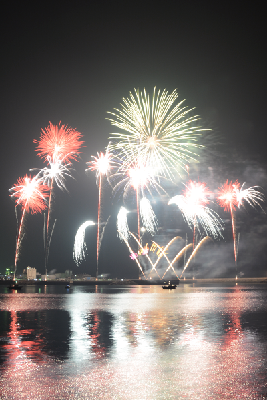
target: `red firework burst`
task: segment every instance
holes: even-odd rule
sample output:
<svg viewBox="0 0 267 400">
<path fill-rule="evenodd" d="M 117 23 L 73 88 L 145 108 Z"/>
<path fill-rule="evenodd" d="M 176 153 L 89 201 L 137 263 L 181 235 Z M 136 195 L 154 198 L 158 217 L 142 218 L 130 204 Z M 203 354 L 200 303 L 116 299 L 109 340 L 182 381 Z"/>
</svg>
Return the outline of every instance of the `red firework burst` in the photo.
<svg viewBox="0 0 267 400">
<path fill-rule="evenodd" d="M 237 180 L 233 183 L 231 180 L 228 184 L 228 179 L 223 185 L 223 186 L 219 188 L 218 198 L 217 201 L 222 208 L 223 206 L 225 211 L 228 211 L 235 210 L 238 205 L 238 194 L 240 190 L 240 184 Z"/>
<path fill-rule="evenodd" d="M 47 205 L 45 200 L 49 195 L 49 188 L 36 179 L 36 177 L 31 178 L 31 177 L 26 175 L 22 178 L 19 178 L 17 182 L 10 190 L 12 192 L 11 197 L 15 197 L 16 206 L 21 205 L 22 209 L 33 214 L 41 212 L 45 209 Z"/>
<path fill-rule="evenodd" d="M 80 141 L 82 134 L 75 129 L 71 128 L 66 125 L 61 125 L 61 123 L 54 125 L 50 122 L 47 128 L 41 130 L 41 135 L 39 140 L 34 140 L 35 143 L 38 143 L 36 150 L 41 158 L 47 158 L 47 156 L 50 156 L 52 160 L 59 159 L 63 162 L 68 162 L 71 160 L 76 160 L 82 146 L 84 142 Z"/>
</svg>

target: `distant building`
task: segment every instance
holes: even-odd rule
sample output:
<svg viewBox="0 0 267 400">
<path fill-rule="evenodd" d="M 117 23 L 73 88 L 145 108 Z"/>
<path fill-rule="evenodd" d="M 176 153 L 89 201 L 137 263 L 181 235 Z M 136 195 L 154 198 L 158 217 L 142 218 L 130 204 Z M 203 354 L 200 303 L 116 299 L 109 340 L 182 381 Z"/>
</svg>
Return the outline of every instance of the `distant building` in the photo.
<svg viewBox="0 0 267 400">
<path fill-rule="evenodd" d="M 32 268 L 28 266 L 27 269 L 27 280 L 32 280 L 36 279 L 36 268 Z"/>
<path fill-rule="evenodd" d="M 95 278 L 93 277 L 90 276 L 92 275 L 84 274 L 77 274 L 79 275 L 75 275 L 75 279 L 78 280 L 95 280 Z"/>
<path fill-rule="evenodd" d="M 56 275 L 54 274 L 51 274 L 47 275 L 47 280 L 56 280 Z"/>
<path fill-rule="evenodd" d="M 56 279 L 60 279 L 60 280 L 64 279 L 65 281 L 65 273 L 57 273 L 55 274 L 56 278 Z"/>
</svg>

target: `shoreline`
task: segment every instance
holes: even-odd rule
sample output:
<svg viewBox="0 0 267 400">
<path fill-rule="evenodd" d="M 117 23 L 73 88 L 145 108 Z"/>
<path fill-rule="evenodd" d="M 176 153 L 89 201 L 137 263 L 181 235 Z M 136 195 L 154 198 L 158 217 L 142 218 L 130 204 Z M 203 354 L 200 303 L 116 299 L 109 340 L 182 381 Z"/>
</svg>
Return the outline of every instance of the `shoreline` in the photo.
<svg viewBox="0 0 267 400">
<path fill-rule="evenodd" d="M 220 284 L 224 283 L 249 284 L 267 284 L 267 277 L 259 277 L 257 278 L 224 278 L 196 279 L 170 279 L 171 283 L 176 284 Z M 167 281 L 159 280 L 150 280 L 128 279 L 118 280 L 102 280 L 94 281 L 75 280 L 70 284 L 75 286 L 78 285 L 96 286 L 99 285 L 125 286 L 134 285 L 163 285 Z M 38 285 L 42 286 L 49 285 L 65 285 L 69 284 L 69 280 L 63 281 L 54 280 L 45 281 L 23 280 L 17 280 L 18 284 L 23 285 Z M 0 285 L 9 285 L 14 281 L 8 280 L 1 280 Z"/>
</svg>

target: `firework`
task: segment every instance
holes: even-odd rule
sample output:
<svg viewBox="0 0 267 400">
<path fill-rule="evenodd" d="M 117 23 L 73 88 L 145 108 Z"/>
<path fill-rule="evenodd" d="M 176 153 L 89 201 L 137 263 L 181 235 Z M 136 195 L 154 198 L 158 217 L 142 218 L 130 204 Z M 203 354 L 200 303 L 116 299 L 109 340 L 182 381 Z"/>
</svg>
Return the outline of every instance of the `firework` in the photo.
<svg viewBox="0 0 267 400">
<path fill-rule="evenodd" d="M 66 164 L 62 164 L 64 163 L 59 159 L 55 159 L 54 163 L 49 155 L 47 159 L 49 166 L 39 170 L 37 177 L 42 181 L 44 185 L 47 185 L 50 189 L 52 186 L 53 181 L 55 182 L 58 187 L 62 190 L 68 191 L 68 190 L 65 184 L 66 177 L 70 177 L 74 179 L 71 173 L 72 168 L 70 163 Z M 30 171 L 36 170 L 34 169 L 30 169 Z"/>
<path fill-rule="evenodd" d="M 79 228 L 75 236 L 75 239 L 73 251 L 73 257 L 75 262 L 77 266 L 84 260 L 86 256 L 87 248 L 85 241 L 85 231 L 88 226 L 91 226 L 96 224 L 92 221 L 85 221 Z"/>
<path fill-rule="evenodd" d="M 117 216 L 117 229 L 120 240 L 128 240 L 129 238 L 129 229 L 127 219 L 128 210 L 124 207 L 121 207 Z"/>
<path fill-rule="evenodd" d="M 77 160 L 78 155 L 83 142 L 80 140 L 82 135 L 77 130 L 60 123 L 58 125 L 54 125 L 50 122 L 46 128 L 41 130 L 41 135 L 39 141 L 35 140 L 33 141 L 38 144 L 36 150 L 41 158 L 45 158 L 48 162 L 51 168 L 44 168 L 40 173 L 45 183 L 49 183 L 50 193 L 46 220 L 45 237 L 45 275 L 47 275 L 47 267 L 49 250 L 53 229 L 50 225 L 50 217 L 53 187 L 54 181 L 61 189 L 65 188 L 64 179 L 64 175 L 70 175 L 69 164 L 70 160 Z"/>
<path fill-rule="evenodd" d="M 170 240 L 166 246 L 163 249 L 159 247 L 157 243 L 156 242 L 152 242 L 155 243 L 156 247 L 158 247 L 159 253 L 158 257 L 155 263 L 153 265 L 152 263 L 152 268 L 151 272 L 154 270 L 152 269 L 156 270 L 156 267 L 163 255 L 166 259 L 166 253 L 171 244 L 178 239 L 180 239 L 182 238 L 177 236 Z"/>
<path fill-rule="evenodd" d="M 177 261 L 184 255 L 186 254 L 187 250 L 191 248 L 192 246 L 193 248 L 193 244 L 191 243 L 189 244 L 188 244 L 182 249 L 181 250 L 175 257 L 169 265 L 162 277 L 161 279 L 163 279 L 165 275 L 171 267 L 172 268 L 173 268 L 173 264 Z"/>
<path fill-rule="evenodd" d="M 108 171 L 110 170 L 112 165 L 114 162 L 112 158 L 113 157 L 112 153 L 109 152 L 108 147 L 105 153 L 101 152 L 97 153 L 97 157 L 93 156 L 94 160 L 87 163 L 91 171 L 96 171 L 96 175 L 97 179 L 101 178 L 102 175 L 107 175 Z"/>
<path fill-rule="evenodd" d="M 172 242 L 181 237 L 176 237 L 168 243 L 164 248 L 159 246 L 156 242 L 151 242 L 154 243 L 155 243 L 158 248 L 158 250 L 157 254 L 159 253 L 157 262 L 154 264 L 152 270 L 153 270 L 158 262 L 163 255 L 165 259 L 166 259 L 169 265 L 170 266 L 166 269 L 169 270 L 171 268 L 178 279 L 178 276 L 177 276 L 173 266 L 166 254 L 168 248 Z"/>
<path fill-rule="evenodd" d="M 262 209 L 260 202 L 264 202 L 264 195 L 260 192 L 254 188 L 258 188 L 258 186 L 254 186 L 246 189 L 243 189 L 243 188 L 245 184 L 244 182 L 241 188 L 236 194 L 236 198 L 238 203 L 238 207 L 240 208 L 244 201 L 248 202 L 250 206 L 254 207 L 258 206 Z"/>
<path fill-rule="evenodd" d="M 144 163 L 142 159 L 139 157 L 135 160 L 129 164 L 121 160 L 117 163 L 117 167 L 116 171 L 109 176 L 109 181 L 112 187 L 114 192 L 123 189 L 123 196 L 124 202 L 126 199 L 132 188 L 136 193 L 137 191 L 142 195 L 140 196 L 145 196 L 146 191 L 152 196 L 154 191 L 159 194 L 163 193 L 166 194 L 166 192 L 160 184 L 157 176 L 152 168 Z"/>
<path fill-rule="evenodd" d="M 16 242 L 15 261 L 15 272 L 19 255 L 19 251 L 21 240 L 22 229 L 26 211 L 33 214 L 41 212 L 47 207 L 46 200 L 48 196 L 47 190 L 50 190 L 46 185 L 42 185 L 42 184 L 38 178 L 25 175 L 23 178 L 19 178 L 17 182 L 9 191 L 13 193 L 10 196 L 15 199 L 16 206 L 21 206 L 22 212 L 21 220 L 18 229 L 18 233 Z"/>
<path fill-rule="evenodd" d="M 144 255 L 148 260 L 151 266 L 150 275 L 154 270 L 160 279 L 163 279 L 166 273 L 171 268 L 178 279 L 178 277 L 173 266 L 174 263 L 179 260 L 190 247 L 192 247 L 192 244 L 187 245 L 176 255 L 171 262 L 167 256 L 168 248 L 178 239 L 183 239 L 179 236 L 175 237 L 168 242 L 166 246 L 162 247 L 157 244 L 156 242 L 152 241 L 152 245 L 150 249 L 152 251 L 157 250 L 157 260 L 153 263 L 151 259 L 148 254 L 149 250 L 148 246 L 143 247 L 141 243 L 131 231 L 130 234 L 134 239 L 137 243 L 139 248 L 139 252 L 130 254 L 131 259 L 136 260 L 139 266 L 138 254 Z M 166 259 L 168 266 L 165 272 L 161 278 L 156 268 L 158 264 L 162 257 Z"/>
<path fill-rule="evenodd" d="M 99 188 L 98 214 L 97 235 L 97 269 L 96 276 L 98 276 L 98 266 L 100 247 L 100 235 L 101 215 L 101 211 L 102 189 L 102 176 L 107 175 L 108 171 L 111 167 L 112 161 L 112 155 L 109 151 L 108 149 L 107 149 L 105 154 L 101 152 L 101 154 L 97 153 L 97 157 L 93 156 L 94 160 L 90 162 L 86 163 L 89 165 L 89 169 L 93 171 L 96 171 L 96 175 Z"/>
<path fill-rule="evenodd" d="M 198 244 L 193 251 L 188 260 L 180 276 L 180 278 L 181 278 L 184 272 L 187 268 L 191 261 L 195 256 L 196 254 L 203 244 L 210 240 L 213 240 L 208 236 L 207 236 L 203 238 Z M 188 246 L 190 246 L 189 244 Z"/>
<path fill-rule="evenodd" d="M 222 187 L 219 188 L 219 193 L 218 198 L 217 200 L 220 206 L 224 208 L 225 211 L 228 211 L 235 210 L 238 205 L 237 194 L 239 192 L 240 188 L 240 184 L 237 180 L 233 183 L 231 180 L 228 184 L 228 180 L 227 180 Z"/>
<path fill-rule="evenodd" d="M 129 257 L 133 260 L 136 260 L 138 258 L 138 254 L 136 253 L 131 253 Z"/>
<path fill-rule="evenodd" d="M 20 205 L 22 209 L 33 214 L 41 212 L 47 207 L 46 200 L 48 196 L 47 190 L 50 190 L 46 185 L 42 185 L 40 180 L 35 177 L 31 178 L 31 176 L 24 175 L 26 176 L 22 178 L 19 178 L 17 182 L 9 191 L 13 193 L 10 196 L 15 199 L 16 206 Z"/>
<path fill-rule="evenodd" d="M 237 246 L 236 223 L 236 219 L 235 212 L 237 207 L 242 207 L 244 200 L 253 207 L 257 206 L 261 207 L 260 202 L 264 201 L 264 197 L 262 193 L 254 189 L 258 186 L 251 187 L 247 189 L 243 189 L 245 184 L 244 182 L 240 189 L 240 184 L 237 180 L 233 183 L 232 181 L 228 182 L 228 179 L 219 190 L 218 196 L 217 200 L 220 206 L 224 208 L 225 211 L 230 211 L 231 216 L 233 237 L 234 245 L 234 249 L 235 265 L 237 261 L 237 256 L 238 250 Z"/>
<path fill-rule="evenodd" d="M 195 182 L 191 180 L 186 184 L 186 188 L 184 192 L 184 196 L 188 205 L 191 207 L 197 207 L 202 206 L 202 207 L 209 203 L 208 197 L 212 194 L 211 193 L 204 182 Z"/>
<path fill-rule="evenodd" d="M 184 100 L 175 105 L 178 95 L 175 89 L 170 95 L 165 88 L 162 93 L 154 88 L 154 92 L 151 101 L 149 95 L 144 88 L 143 93 L 135 89 L 133 95 L 130 91 L 128 98 L 124 98 L 120 109 L 114 109 L 114 112 L 109 112 L 111 124 L 119 128 L 121 132 L 112 133 L 110 137 L 113 141 L 111 148 L 123 156 L 127 164 L 140 157 L 146 165 L 150 166 L 158 176 L 163 176 L 169 179 L 174 178 L 174 173 L 181 168 L 186 170 L 186 163 L 196 160 L 197 155 L 195 151 L 203 146 L 198 144 L 198 140 L 204 129 L 197 125 L 197 121 L 200 119 L 198 115 L 189 116 L 193 109 L 188 109 L 184 104 Z"/>
<path fill-rule="evenodd" d="M 171 198 L 168 204 L 176 204 L 181 211 L 185 220 L 189 226 L 193 231 L 193 246 L 194 248 L 195 234 L 196 228 L 199 232 L 200 230 L 199 224 L 203 228 L 206 234 L 210 235 L 215 238 L 222 236 L 222 222 L 217 213 L 211 209 L 204 206 L 209 202 L 208 197 L 211 194 L 207 187 L 205 183 L 198 183 L 190 181 L 187 185 L 183 195 L 178 195 Z"/>
<path fill-rule="evenodd" d="M 138 259 L 138 254 L 133 251 L 127 239 L 124 237 L 122 232 L 118 232 L 120 237 L 123 239 L 129 250 L 130 254 L 130 258 L 133 260 L 135 260 L 138 266 L 140 271 L 143 275 L 145 279 L 146 279 L 145 275 Z"/>
<path fill-rule="evenodd" d="M 233 183 L 231 180 L 228 184 L 228 179 L 223 186 L 219 188 L 218 202 L 221 207 L 224 207 L 224 211 L 231 211 L 231 208 L 234 212 L 237 206 L 239 209 L 243 204 L 245 200 L 249 205 L 253 207 L 257 206 L 261 207 L 260 202 L 264 202 L 264 195 L 258 191 L 254 189 L 259 186 L 254 186 L 243 190 L 245 183 L 242 184 L 240 189 L 240 184 L 237 180 Z"/>
<path fill-rule="evenodd" d="M 156 233 L 157 227 L 157 219 L 155 214 L 148 199 L 144 197 L 143 197 L 140 202 L 140 212 L 142 221 L 144 226 L 147 231 L 153 235 Z"/>
<path fill-rule="evenodd" d="M 38 151 L 38 155 L 42 158 L 47 158 L 47 156 L 51 156 L 52 162 L 59 159 L 67 163 L 71 160 L 76 160 L 79 153 L 80 153 L 80 149 L 84 142 L 81 141 L 82 134 L 75 129 L 71 128 L 66 125 L 54 125 L 50 122 L 46 128 L 41 130 L 41 135 L 39 141 L 35 140 L 34 141 L 37 145 L 36 151 Z"/>
<path fill-rule="evenodd" d="M 146 190 L 150 195 L 153 195 L 152 190 L 156 190 L 158 194 L 162 193 L 166 193 L 164 189 L 160 185 L 157 180 L 151 167 L 144 164 L 140 158 L 136 158 L 138 159 L 129 166 L 127 163 L 122 162 L 121 165 L 114 174 L 111 175 L 109 180 L 112 185 L 112 182 L 118 180 L 118 181 L 113 187 L 113 191 L 117 191 L 121 187 L 124 189 L 123 194 L 123 198 L 125 202 L 127 197 L 127 196 L 132 188 L 135 192 L 137 209 L 138 229 L 138 236 L 140 240 L 140 198 L 145 197 Z M 150 217 L 152 217 L 152 213 L 150 213 Z M 154 223 L 156 220 L 154 217 Z M 150 219 L 150 225 L 152 222 Z"/>
<path fill-rule="evenodd" d="M 144 276 L 145 276 L 144 272 L 139 262 L 138 258 L 138 254 L 143 255 L 147 256 L 146 257 L 149 261 L 152 267 L 151 273 L 153 270 L 154 269 L 158 276 L 160 279 L 160 277 L 156 269 L 157 268 L 153 268 L 153 263 L 148 254 L 148 248 L 145 246 L 144 248 L 141 243 L 137 238 L 131 231 L 130 234 L 134 239 L 137 243 L 139 248 L 139 253 L 137 254 L 137 258 L 135 258 L 135 259 L 140 267 Z"/>
</svg>

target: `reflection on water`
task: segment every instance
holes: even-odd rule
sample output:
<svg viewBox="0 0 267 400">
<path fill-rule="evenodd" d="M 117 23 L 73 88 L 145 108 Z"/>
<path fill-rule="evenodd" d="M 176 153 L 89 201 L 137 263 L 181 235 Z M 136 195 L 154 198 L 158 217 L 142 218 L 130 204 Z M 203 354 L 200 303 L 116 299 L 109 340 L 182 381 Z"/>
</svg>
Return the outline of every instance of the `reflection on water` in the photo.
<svg viewBox="0 0 267 400">
<path fill-rule="evenodd" d="M 48 286 L 43 287 L 33 286 L 24 287 L 21 293 L 9 293 L 4 287 L 0 287 L 0 399 L 7 399 L 165 399 L 262 399 L 267 398 L 267 375 L 266 371 L 267 331 L 266 309 L 267 305 L 267 286 L 199 287 L 181 285 L 174 291 L 163 291 L 159 286 L 104 287 L 75 286 L 67 291 L 64 287 Z"/>
</svg>

